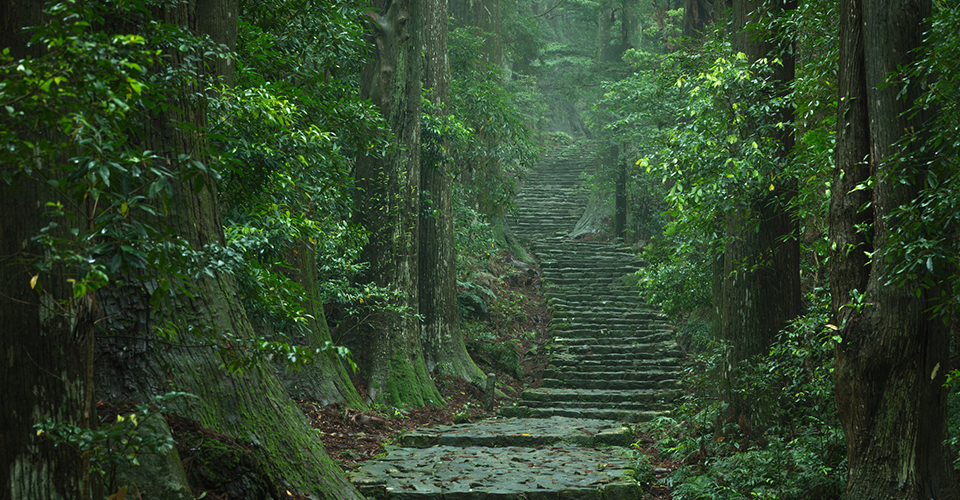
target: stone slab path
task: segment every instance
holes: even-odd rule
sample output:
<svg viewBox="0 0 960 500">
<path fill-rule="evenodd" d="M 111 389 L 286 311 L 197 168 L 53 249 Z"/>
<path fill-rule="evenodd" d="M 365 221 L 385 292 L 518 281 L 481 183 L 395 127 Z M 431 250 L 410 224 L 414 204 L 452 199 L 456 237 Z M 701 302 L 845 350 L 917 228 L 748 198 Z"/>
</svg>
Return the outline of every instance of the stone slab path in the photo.
<svg viewBox="0 0 960 500">
<path fill-rule="evenodd" d="M 632 434 L 629 423 L 645 421 L 668 412 L 671 401 L 679 394 L 680 352 L 662 314 L 639 301 L 634 275 L 640 264 L 630 249 L 612 242 L 578 241 L 566 237 L 582 215 L 587 199 L 578 187 L 581 172 L 593 165 L 592 160 L 574 157 L 548 159 L 526 179 L 517 200 L 520 213 L 508 222 L 516 235 L 527 244 L 541 265 L 544 295 L 551 310 L 551 359 L 541 388 L 524 391 L 517 404 L 500 409 L 503 418 L 476 423 L 430 428 L 401 436 L 381 460 L 368 462 L 348 476 L 368 498 L 380 499 L 559 500 L 563 499 L 612 500 L 640 499 L 642 492 L 633 475 L 633 462 L 628 451 Z"/>
</svg>

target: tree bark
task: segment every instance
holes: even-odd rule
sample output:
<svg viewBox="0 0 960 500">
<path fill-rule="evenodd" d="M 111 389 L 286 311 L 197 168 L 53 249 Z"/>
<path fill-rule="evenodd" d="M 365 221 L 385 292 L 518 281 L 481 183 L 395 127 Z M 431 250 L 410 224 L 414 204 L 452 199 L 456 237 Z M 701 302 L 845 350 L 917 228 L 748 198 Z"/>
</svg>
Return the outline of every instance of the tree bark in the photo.
<svg viewBox="0 0 960 500">
<path fill-rule="evenodd" d="M 397 148 L 382 158 L 359 156 L 356 164 L 358 191 L 356 202 L 358 222 L 370 232 L 369 241 L 362 250 L 361 259 L 371 265 L 360 277 L 361 282 L 394 288 L 400 292 L 392 305 L 407 308 L 403 313 L 381 310 L 369 321 L 357 325 L 359 345 L 351 347 L 357 356 L 370 401 L 400 405 L 441 404 L 441 398 L 427 371 L 420 340 L 418 274 L 420 173 L 421 51 L 420 32 L 423 13 L 421 0 L 379 0 L 373 3 L 373 40 L 376 48 L 363 70 L 361 97 L 372 101 L 380 110 L 398 140 Z"/>
<path fill-rule="evenodd" d="M 427 195 L 421 198 L 431 205 L 421 207 L 419 224 L 420 238 L 419 271 L 420 314 L 423 318 L 421 335 L 425 360 L 429 371 L 444 373 L 480 383 L 484 375 L 467 353 L 460 327 L 457 298 L 453 203 L 452 194 L 453 178 L 452 165 L 441 158 L 424 159 L 420 172 L 421 190 Z M 423 17 L 424 88 L 429 89 L 428 97 L 439 116 L 446 116 L 444 106 L 449 102 L 450 74 L 447 56 L 447 0 L 424 0 L 426 7 Z"/>
<path fill-rule="evenodd" d="M 708 0 L 685 0 L 684 15 L 682 30 L 682 36 L 688 38 L 695 38 L 700 36 L 704 27 L 714 21 L 714 4 Z"/>
<path fill-rule="evenodd" d="M 742 364 L 754 356 L 764 354 L 776 338 L 777 333 L 800 312 L 799 226 L 788 210 L 789 201 L 796 196 L 796 186 L 789 182 L 774 182 L 774 190 L 761 198 L 747 203 L 728 213 L 725 223 L 726 243 L 724 250 L 724 268 L 721 337 L 729 346 L 724 372 L 727 387 L 725 399 L 729 405 L 723 419 L 739 424 L 746 440 L 763 429 L 755 429 L 754 409 L 750 402 L 737 395 L 739 371 Z M 794 62 L 787 45 L 791 44 L 778 33 L 760 33 L 744 29 L 764 3 L 757 0 L 735 0 L 733 8 L 733 48 L 754 61 L 774 53 L 784 62 L 774 77 L 778 94 L 785 94 L 794 73 Z M 784 160 L 789 156 L 794 141 L 788 130 L 779 133 L 780 158 Z M 785 106 L 771 119 L 783 123 L 792 123 L 791 109 Z M 785 12 L 796 5 L 789 1 L 779 1 L 774 8 Z"/>
<path fill-rule="evenodd" d="M 339 358 L 320 355 L 312 363 L 297 370 L 289 368 L 285 362 L 276 363 L 279 377 L 287 391 L 294 398 L 307 399 L 327 404 L 334 402 L 343 403 L 353 408 L 364 408 L 363 403 L 352 382 L 343 362 Z M 286 253 L 286 262 L 291 266 L 283 270 L 285 276 L 299 285 L 305 293 L 300 305 L 308 315 L 308 319 L 305 336 L 296 338 L 288 337 L 284 339 L 290 344 L 299 346 L 312 350 L 324 347 L 332 338 L 325 317 L 319 288 L 316 247 L 305 239 L 300 239 Z"/>
<path fill-rule="evenodd" d="M 0 499 L 45 500 L 52 498 L 92 499 L 102 493 L 88 472 L 88 460 L 70 446 L 57 444 L 34 431 L 33 424 L 47 420 L 89 429 L 93 423 L 93 384 L 89 371 L 92 367 L 93 325 L 100 311 L 92 294 L 75 299 L 68 280 L 75 277 L 76 271 L 57 265 L 41 273 L 34 265 L 43 261 L 49 249 L 32 240 L 53 220 L 42 213 L 45 202 L 71 204 L 43 179 L 19 175 L 10 186 L 0 180 L 0 272 L 0 371 L 3 389 L 0 405 Z M 0 49 L 9 48 L 12 58 L 42 57 L 41 43 L 27 47 L 31 34 L 22 28 L 42 23 L 42 2 L 24 2 L 1 0 L 0 5 Z M 57 131 L 32 129 L 36 125 L 8 121 L 5 115 L 0 121 L 0 129 L 34 140 Z M 70 228 L 64 219 L 60 227 L 52 231 L 59 237 L 68 238 Z M 26 165 L 0 164 L 0 171 L 18 171 Z M 44 172 L 49 166 L 39 162 L 32 169 Z"/>
<path fill-rule="evenodd" d="M 450 0 L 449 9 L 455 27 L 461 27 L 474 28 L 473 33 L 485 38 L 486 42 L 481 60 L 500 68 L 503 62 L 502 45 L 502 25 L 500 0 Z"/>
<path fill-rule="evenodd" d="M 838 406 L 846 437 L 849 468 L 846 499 L 960 499 L 946 445 L 946 390 L 943 386 L 950 348 L 949 328 L 927 312 L 930 296 L 938 296 L 942 277 L 951 274 L 944 269 L 897 286 L 889 283 L 892 268 L 884 255 L 900 222 L 894 215 L 897 206 L 913 201 L 924 181 L 927 164 L 915 141 L 910 149 L 919 159 L 900 161 L 892 157 L 900 152 L 899 140 L 916 130 L 922 140 L 928 113 L 907 113 L 921 89 L 920 82 L 906 84 L 904 95 L 897 97 L 902 85 L 884 85 L 887 75 L 911 64 L 927 30 L 925 20 L 932 12 L 930 1 L 881 0 L 870 2 L 846 0 L 841 5 L 841 45 L 851 62 L 841 75 L 841 97 L 853 99 L 866 88 L 866 106 L 844 101 L 838 111 L 838 151 L 836 176 L 849 171 L 863 176 L 863 136 L 868 130 L 870 150 L 869 159 L 875 181 L 871 196 L 873 216 L 850 212 L 855 200 L 841 189 L 832 189 L 830 222 L 832 242 L 839 249 L 853 244 L 853 254 L 868 246 L 851 222 L 860 218 L 872 223 L 872 258 L 861 267 L 856 254 L 849 263 L 832 266 L 833 305 L 841 339 L 836 350 L 836 378 Z M 843 294 L 865 285 L 865 297 L 859 302 Z M 918 282 L 921 278 L 928 280 L 924 287 Z"/>
<path fill-rule="evenodd" d="M 0 444 L 0 499 L 44 500 L 54 498 L 92 498 L 87 465 L 77 450 L 37 435 L 32 426 L 49 418 L 56 422 L 86 427 L 91 423 L 91 387 L 87 375 L 87 367 L 91 366 L 88 351 L 93 341 L 90 330 L 97 311 L 94 304 L 75 300 L 67 280 L 75 274 L 59 266 L 42 274 L 29 263 L 44 254 L 45 249 L 30 240 L 51 221 L 37 207 L 60 198 L 44 181 L 22 177 L 10 186 L 0 184 L 0 256 L 0 352 L 4 353 L 0 376 L 3 381 L 3 396 L 0 400 L 0 429 L 4 430 Z M 39 276 L 38 290 L 31 287 L 32 276 Z"/>
</svg>

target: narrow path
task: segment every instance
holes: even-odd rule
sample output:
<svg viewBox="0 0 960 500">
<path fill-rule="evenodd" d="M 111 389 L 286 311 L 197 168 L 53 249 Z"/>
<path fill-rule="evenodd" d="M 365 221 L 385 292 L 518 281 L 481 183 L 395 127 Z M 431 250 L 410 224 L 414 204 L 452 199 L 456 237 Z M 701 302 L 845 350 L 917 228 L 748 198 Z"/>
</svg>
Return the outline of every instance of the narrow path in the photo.
<svg viewBox="0 0 960 500">
<path fill-rule="evenodd" d="M 502 418 L 470 424 L 437 427 L 401 436 L 384 458 L 366 463 L 349 477 L 369 499 L 551 499 L 624 500 L 640 498 L 642 492 L 632 476 L 632 462 L 628 453 L 632 432 L 627 423 L 644 421 L 666 411 L 679 391 L 679 351 L 661 313 L 640 303 L 633 276 L 639 264 L 630 250 L 616 243 L 575 241 L 564 236 L 573 229 L 587 202 L 577 187 L 581 173 L 593 160 L 566 158 L 547 161 L 528 178 L 518 198 L 519 215 L 508 222 L 519 237 L 527 242 L 542 267 L 545 297 L 552 312 L 551 360 L 541 388 L 525 391 L 516 405 L 501 409 Z"/>
</svg>

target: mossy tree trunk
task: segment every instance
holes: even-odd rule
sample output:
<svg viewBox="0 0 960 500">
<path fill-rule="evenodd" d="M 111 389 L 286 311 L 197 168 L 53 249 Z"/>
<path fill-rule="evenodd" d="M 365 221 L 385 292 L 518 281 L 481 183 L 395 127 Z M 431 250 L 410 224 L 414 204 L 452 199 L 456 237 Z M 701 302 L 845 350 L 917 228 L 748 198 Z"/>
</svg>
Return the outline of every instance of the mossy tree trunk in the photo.
<svg viewBox="0 0 960 500">
<path fill-rule="evenodd" d="M 874 1 L 845 0 L 841 4 L 841 64 L 836 177 L 842 180 L 839 187 L 871 173 L 875 181 L 869 193 L 870 211 L 859 213 L 861 194 L 835 188 L 831 190 L 830 237 L 837 250 L 833 258 L 850 260 L 830 268 L 834 312 L 841 340 L 836 347 L 836 379 L 838 408 L 847 443 L 848 471 L 846 499 L 960 499 L 946 439 L 947 390 L 944 385 L 950 350 L 950 327 L 929 312 L 943 285 L 942 280 L 957 270 L 944 269 L 907 279 L 900 285 L 890 282 L 896 271 L 885 255 L 901 226 L 896 209 L 913 202 L 935 163 L 920 150 L 931 110 L 911 114 L 910 106 L 921 93 L 921 81 L 886 86 L 887 76 L 901 67 L 910 67 L 929 27 L 925 20 L 932 12 L 931 1 L 878 0 Z M 909 151 L 915 159 L 899 160 L 900 140 L 907 134 L 918 134 Z M 855 225 L 858 220 L 872 230 L 864 235 Z M 871 249 L 873 258 L 864 263 L 860 254 Z M 850 299 L 853 290 L 863 294 L 862 300 Z"/>
<path fill-rule="evenodd" d="M 294 369 L 283 361 L 276 363 L 278 375 L 284 386 L 292 397 L 312 400 L 327 404 L 334 402 L 343 403 L 354 408 L 363 408 L 364 405 L 350 378 L 350 374 L 339 357 L 320 355 L 309 365 Z M 301 336 L 283 338 L 286 342 L 312 350 L 325 347 L 332 339 L 325 317 L 320 294 L 317 261 L 317 251 L 314 244 L 302 237 L 286 253 L 286 262 L 290 266 L 281 270 L 287 278 L 300 285 L 304 294 L 300 303 L 308 317 L 305 334 Z"/>
<path fill-rule="evenodd" d="M 360 256 L 369 266 L 359 278 L 360 282 L 396 289 L 398 294 L 388 304 L 375 305 L 372 315 L 356 326 L 358 342 L 352 348 L 359 363 L 368 398 L 372 401 L 396 406 L 441 404 L 441 398 L 428 373 L 422 352 L 419 317 L 418 262 L 420 195 L 420 126 L 422 61 L 420 57 L 424 4 L 419 0 L 378 0 L 373 3 L 371 30 L 374 46 L 372 57 L 363 69 L 361 96 L 377 105 L 396 138 L 398 146 L 383 157 L 361 155 L 356 162 L 357 194 L 357 220 L 371 235 Z"/>
<path fill-rule="evenodd" d="M 67 279 L 75 275 L 59 266 L 40 274 L 27 262 L 42 255 L 46 249 L 31 240 L 50 222 L 38 207 L 61 198 L 42 180 L 22 177 L 9 186 L 0 181 L 0 280 L 0 351 L 4 355 L 0 375 L 4 394 L 0 401 L 0 427 L 4 435 L 0 442 L 0 499 L 44 500 L 54 498 L 93 498 L 86 464 L 77 450 L 37 435 L 32 425 L 50 418 L 59 423 L 88 427 L 91 423 L 91 386 L 86 371 L 91 364 L 89 356 L 96 305 L 86 297 L 75 301 Z M 30 286 L 33 276 L 39 276 L 37 289 Z M 11 166 L 0 165 L 3 170 Z"/>
<path fill-rule="evenodd" d="M 449 13 L 453 20 L 453 26 L 460 28 L 472 28 L 472 32 L 477 35 L 486 38 L 483 54 L 480 54 L 480 59 L 499 68 L 503 63 L 501 0 L 449 0 Z"/>
<path fill-rule="evenodd" d="M 240 303 L 234 277 L 213 269 L 210 273 L 200 272 L 185 285 L 190 292 L 179 291 L 160 307 L 152 307 L 148 298 L 158 281 L 130 276 L 125 285 L 100 291 L 100 302 L 106 315 L 99 325 L 97 389 L 101 399 L 143 401 L 171 390 L 184 391 L 197 396 L 174 401 L 170 410 L 197 419 L 203 426 L 234 436 L 252 450 L 272 482 L 277 495 L 294 490 L 322 499 L 362 498 L 327 455 L 320 440 L 282 386 L 269 362 L 254 357 L 241 372 L 228 372 L 222 366 L 256 353 L 245 351 L 244 342 L 254 340 L 254 331 Z M 208 177 L 202 187 L 193 182 L 177 184 L 169 212 L 161 221 L 167 233 L 181 237 L 192 249 L 201 253 L 225 244 L 218 207 L 215 181 Z M 202 155 L 202 139 L 189 130 L 204 130 L 206 116 L 202 107 L 184 100 L 177 108 L 151 112 L 143 140 L 145 148 L 164 156 L 176 170 L 183 154 L 205 163 L 210 160 Z M 219 25 L 237 23 L 237 17 L 205 5 L 208 0 L 178 4 L 162 13 L 165 21 L 198 30 L 203 26 L 217 42 L 231 45 L 236 27 Z M 172 65 L 188 65 L 180 54 L 171 54 Z M 202 14 L 218 21 L 195 24 Z M 221 70 L 229 71 L 231 65 L 218 65 Z M 193 127 L 181 127 L 176 124 L 185 123 Z M 228 332 L 234 339 L 223 337 Z"/>
<path fill-rule="evenodd" d="M 467 353 L 460 327 L 457 300 L 457 276 L 454 235 L 454 222 L 452 191 L 453 179 L 452 165 L 438 154 L 431 158 L 423 157 L 420 173 L 421 191 L 427 195 L 421 197 L 421 203 L 428 204 L 420 208 L 419 297 L 420 312 L 423 318 L 421 335 L 425 360 L 428 369 L 479 382 L 484 375 Z M 430 91 L 428 96 L 436 113 L 441 117 L 447 115 L 443 106 L 449 101 L 450 73 L 447 55 L 448 21 L 446 0 L 424 0 L 426 7 L 423 17 L 422 37 L 424 60 L 423 86 Z"/>
</svg>

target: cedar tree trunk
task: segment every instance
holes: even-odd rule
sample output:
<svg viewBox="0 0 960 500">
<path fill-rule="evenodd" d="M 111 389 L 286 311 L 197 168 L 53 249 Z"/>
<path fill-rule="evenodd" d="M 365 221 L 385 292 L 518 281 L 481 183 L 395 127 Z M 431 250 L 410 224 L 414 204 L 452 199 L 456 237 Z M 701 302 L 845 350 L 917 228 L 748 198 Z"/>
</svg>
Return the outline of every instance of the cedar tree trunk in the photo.
<svg viewBox="0 0 960 500">
<path fill-rule="evenodd" d="M 320 355 L 310 365 L 295 369 L 287 367 L 285 362 L 278 363 L 278 375 L 289 394 L 294 398 L 307 399 L 327 404 L 334 402 L 340 402 L 354 408 L 365 407 L 351 380 L 350 375 L 339 357 Z M 304 293 L 301 303 L 308 317 L 305 337 L 294 338 L 290 337 L 282 339 L 292 345 L 296 345 L 312 350 L 324 347 L 328 341 L 333 342 L 325 317 L 320 294 L 317 267 L 317 255 L 315 245 L 304 238 L 300 238 L 286 253 L 286 262 L 290 266 L 281 270 L 286 277 L 300 285 Z"/>
<path fill-rule="evenodd" d="M 745 440 L 763 429 L 754 429 L 753 409 L 748 401 L 736 394 L 738 374 L 742 364 L 754 356 L 764 354 L 776 338 L 777 333 L 792 319 L 799 314 L 800 294 L 798 225 L 788 210 L 789 201 L 796 195 L 796 187 L 790 183 L 775 181 L 773 191 L 728 213 L 725 221 L 726 237 L 721 315 L 721 337 L 729 346 L 727 362 L 723 364 L 724 376 L 729 389 L 724 396 L 729 405 L 724 418 L 739 425 Z M 794 66 L 788 42 L 776 33 L 761 33 L 743 30 L 764 3 L 758 0 L 735 0 L 733 8 L 733 49 L 744 53 L 753 62 L 774 52 L 784 61 L 775 77 L 779 93 L 787 93 L 787 84 L 793 78 Z M 784 129 L 779 138 L 781 159 L 787 159 L 793 144 L 789 131 Z M 792 122 L 790 108 L 783 108 L 771 119 L 785 123 Z M 790 1 L 778 1 L 775 7 L 783 12 L 794 7 Z"/>
<path fill-rule="evenodd" d="M 920 47 L 928 27 L 925 20 L 931 13 L 930 0 L 844 0 L 841 5 L 841 69 L 836 178 L 850 174 L 855 178 L 832 189 L 830 221 L 835 258 L 851 260 L 831 266 L 832 301 L 841 339 L 836 349 L 836 382 L 839 413 L 845 430 L 849 470 L 846 497 L 851 500 L 919 499 L 958 499 L 958 490 L 946 445 L 946 391 L 944 384 L 950 344 L 948 325 L 928 314 L 928 295 L 937 296 L 945 270 L 910 280 L 900 286 L 889 283 L 893 268 L 883 256 L 900 221 L 893 215 L 896 207 L 912 202 L 924 180 L 927 164 L 917 146 L 910 147 L 920 159 L 899 161 L 892 158 L 902 147 L 896 143 L 912 130 L 922 136 L 928 113 L 906 113 L 921 90 L 920 82 L 909 82 L 898 97 L 903 85 L 883 85 L 889 74 L 911 64 L 915 48 Z M 863 196 L 840 188 L 866 176 L 865 156 L 875 179 L 871 194 L 872 212 L 857 212 Z M 871 223 L 872 235 L 859 234 L 853 224 L 857 221 Z M 872 236 L 872 258 L 865 262 L 859 254 L 871 248 L 868 236 Z M 852 289 L 865 294 L 862 301 L 851 300 Z M 868 137 L 869 155 L 864 149 Z"/>
<path fill-rule="evenodd" d="M 420 211 L 419 296 L 420 312 L 423 318 L 421 336 L 427 369 L 479 382 L 484 375 L 467 353 L 460 327 L 457 298 L 453 203 L 452 194 L 453 174 L 450 163 L 442 160 L 427 162 L 425 157 L 420 172 L 421 191 L 430 195 L 422 200 L 429 200 L 430 206 L 422 206 Z M 443 107 L 448 101 L 450 82 L 449 64 L 447 57 L 447 0 L 423 0 L 426 5 L 423 20 L 424 87 L 429 90 L 429 97 L 437 113 L 446 114 Z"/>
<path fill-rule="evenodd" d="M 358 222 L 371 234 L 362 252 L 362 260 L 371 265 L 359 278 L 362 282 L 398 289 L 398 295 L 392 301 L 393 310 L 381 309 L 373 313 L 371 319 L 356 326 L 360 344 L 352 349 L 359 362 L 368 398 L 372 401 L 400 406 L 409 405 L 441 404 L 441 398 L 428 373 L 422 352 L 419 321 L 418 262 L 420 176 L 421 48 L 420 38 L 423 13 L 420 0 L 378 0 L 373 3 L 372 24 L 374 51 L 363 71 L 361 96 L 372 101 L 378 107 L 396 137 L 398 147 L 383 157 L 360 156 L 356 163 L 358 192 L 356 202 Z"/>
<path fill-rule="evenodd" d="M 259 463 L 263 465 L 278 495 L 288 490 L 328 499 L 362 498 L 329 457 L 304 416 L 285 391 L 268 361 L 255 359 L 241 372 L 230 373 L 221 367 L 239 356 L 252 355 L 222 335 L 229 332 L 237 340 L 253 340 L 254 332 L 239 299 L 233 276 L 214 270 L 209 274 L 200 272 L 187 284 L 191 293 L 178 292 L 157 309 L 149 304 L 149 294 L 157 284 L 155 280 L 138 281 L 133 275 L 121 286 L 100 290 L 100 301 L 106 314 L 100 326 L 97 390 L 103 399 L 143 401 L 173 389 L 197 396 L 173 402 L 173 411 L 195 418 L 204 426 L 236 437 L 253 451 Z M 168 233 L 180 236 L 194 251 L 225 245 L 213 178 L 208 178 L 202 187 L 193 182 L 177 184 L 169 212 L 160 221 Z M 175 170 L 182 153 L 204 162 L 210 160 L 202 156 L 202 138 L 189 130 L 204 130 L 205 113 L 201 106 L 183 101 L 178 108 L 150 112 L 143 140 L 146 148 L 165 156 Z M 165 21 L 200 30 L 198 17 L 209 16 L 201 25 L 216 41 L 230 45 L 236 29 L 235 7 L 223 12 L 204 3 L 210 1 L 225 5 L 219 0 L 201 0 L 196 3 L 179 4 L 162 12 Z M 169 54 L 174 65 L 190 64 L 179 54 Z M 176 127 L 176 123 L 188 123 L 192 128 Z M 229 72 L 230 64 L 217 66 Z"/>
</svg>

